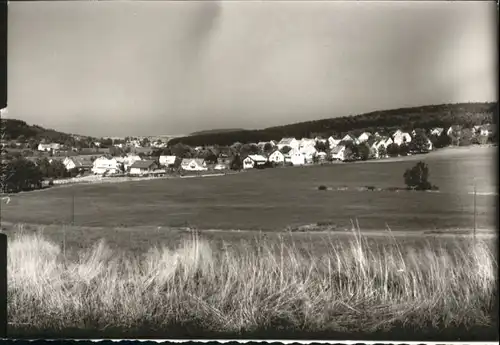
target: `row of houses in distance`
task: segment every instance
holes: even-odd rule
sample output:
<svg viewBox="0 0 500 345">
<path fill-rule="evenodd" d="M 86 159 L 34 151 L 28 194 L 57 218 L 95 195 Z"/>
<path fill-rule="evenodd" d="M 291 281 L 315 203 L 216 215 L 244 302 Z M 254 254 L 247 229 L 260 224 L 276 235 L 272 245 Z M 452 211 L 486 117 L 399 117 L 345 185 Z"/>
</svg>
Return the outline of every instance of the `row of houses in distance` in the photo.
<svg viewBox="0 0 500 345">
<path fill-rule="evenodd" d="M 258 168 L 267 165 L 290 165 L 297 166 L 330 160 L 335 161 L 346 161 L 346 153 L 349 143 L 356 145 L 364 144 L 370 148 L 372 158 L 382 158 L 385 154 L 380 154 L 382 146 L 385 150 L 392 144 L 400 145 L 410 144 L 417 134 L 417 130 L 410 132 L 398 130 L 390 135 L 381 135 L 377 133 L 364 132 L 356 136 L 349 134 L 336 138 L 332 136 L 325 138 L 318 137 L 297 139 L 291 137 L 283 138 L 279 141 L 260 142 L 246 145 L 255 145 L 260 153 L 248 153 L 241 157 L 242 169 L 249 169 Z M 229 169 L 231 158 L 226 154 L 219 154 L 216 162 L 208 162 L 202 158 L 185 158 L 172 155 L 162 155 L 152 158 L 150 149 L 146 156 L 131 152 L 125 155 L 114 156 L 108 155 L 95 156 L 89 155 L 79 155 L 63 157 L 54 157 L 50 159 L 61 159 L 67 170 L 76 169 L 80 171 L 101 175 L 128 174 L 133 175 L 156 174 L 162 174 L 173 168 L 189 171 L 224 170 Z M 453 126 L 447 129 L 441 128 L 434 128 L 427 133 L 434 136 L 439 136 L 444 132 L 449 136 L 463 129 L 458 126 Z M 473 130 L 476 135 L 487 136 L 491 134 L 494 129 L 491 125 L 475 126 Z M 39 151 L 55 150 L 60 148 L 60 144 L 40 144 Z M 428 151 L 433 149 L 432 141 L 426 137 Z M 205 148 L 197 147 L 195 151 L 203 150 Z"/>
</svg>

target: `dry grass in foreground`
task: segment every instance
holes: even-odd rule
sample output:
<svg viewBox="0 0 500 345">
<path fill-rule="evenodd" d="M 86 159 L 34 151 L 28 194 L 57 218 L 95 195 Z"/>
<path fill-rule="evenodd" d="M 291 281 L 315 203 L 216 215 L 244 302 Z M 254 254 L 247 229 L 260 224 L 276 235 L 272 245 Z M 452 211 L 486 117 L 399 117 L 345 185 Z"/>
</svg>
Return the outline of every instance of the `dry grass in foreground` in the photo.
<svg viewBox="0 0 500 345">
<path fill-rule="evenodd" d="M 396 327 L 417 330 L 442 329 L 448 327 L 464 329 L 481 326 L 494 327 L 492 317 L 496 307 L 496 256 L 485 242 L 457 241 L 455 246 L 437 247 L 429 243 L 417 249 L 401 251 L 396 241 L 382 246 L 368 245 L 363 237 L 356 235 L 349 241 L 336 242 L 332 236 L 329 252 L 316 253 L 304 251 L 284 242 L 273 245 L 261 241 L 215 251 L 210 243 L 195 236 L 182 242 L 176 250 L 154 248 L 142 257 L 134 260 L 113 253 L 104 242 L 97 243 L 92 250 L 82 251 L 74 262 L 66 261 L 60 247 L 37 235 L 19 234 L 9 239 L 8 258 L 8 283 L 9 333 L 43 332 L 49 334 L 70 337 L 75 330 L 88 330 L 90 336 L 103 336 L 109 329 L 118 330 L 117 337 L 136 329 L 135 337 L 157 334 L 179 337 L 181 333 L 171 333 L 172 329 L 183 329 L 185 337 L 207 334 L 230 334 L 235 337 L 271 329 L 278 335 L 324 332 L 364 332 L 389 331 Z"/>
</svg>

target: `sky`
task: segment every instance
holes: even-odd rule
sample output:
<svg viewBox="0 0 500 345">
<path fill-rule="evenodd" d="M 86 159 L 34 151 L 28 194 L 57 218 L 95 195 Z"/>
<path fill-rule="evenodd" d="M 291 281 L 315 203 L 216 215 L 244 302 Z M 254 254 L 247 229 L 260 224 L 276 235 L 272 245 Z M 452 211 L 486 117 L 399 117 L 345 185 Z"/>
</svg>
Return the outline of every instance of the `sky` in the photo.
<svg viewBox="0 0 500 345">
<path fill-rule="evenodd" d="M 219 128 L 255 129 L 310 120 L 358 114 L 371 111 L 443 103 L 497 101 L 497 11 L 495 1 L 426 2 L 254 1 L 188 1 L 130 1 L 10 2 L 8 16 L 8 116 L 61 131 L 96 136 L 109 136 L 187 134 L 195 131 Z"/>
</svg>

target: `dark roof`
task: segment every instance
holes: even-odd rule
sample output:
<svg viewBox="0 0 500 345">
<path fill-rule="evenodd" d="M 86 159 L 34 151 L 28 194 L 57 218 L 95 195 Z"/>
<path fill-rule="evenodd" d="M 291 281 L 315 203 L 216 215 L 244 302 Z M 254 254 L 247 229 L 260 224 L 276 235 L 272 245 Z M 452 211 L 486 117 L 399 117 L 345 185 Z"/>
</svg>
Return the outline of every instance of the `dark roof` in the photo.
<svg viewBox="0 0 500 345">
<path fill-rule="evenodd" d="M 157 163 L 153 160 L 141 160 L 139 161 L 135 161 L 131 166 L 131 168 L 135 168 L 146 169 L 150 168 L 153 165 Z"/>
<path fill-rule="evenodd" d="M 93 162 L 90 156 L 76 156 L 70 158 L 74 163 L 76 167 L 89 167 L 93 166 Z"/>
</svg>

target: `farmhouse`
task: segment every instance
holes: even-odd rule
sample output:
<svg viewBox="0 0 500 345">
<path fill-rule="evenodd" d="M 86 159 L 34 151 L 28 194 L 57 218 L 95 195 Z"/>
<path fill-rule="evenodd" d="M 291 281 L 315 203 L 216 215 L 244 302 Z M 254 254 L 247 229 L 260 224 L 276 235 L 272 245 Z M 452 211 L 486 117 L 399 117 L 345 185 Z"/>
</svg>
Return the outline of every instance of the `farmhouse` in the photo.
<svg viewBox="0 0 500 345">
<path fill-rule="evenodd" d="M 299 141 L 294 138 L 283 138 L 277 145 L 278 149 L 282 149 L 282 148 L 287 146 L 292 148 L 292 149 L 300 147 L 299 146 Z"/>
<path fill-rule="evenodd" d="M 130 174 L 135 175 L 141 175 L 151 173 L 155 171 L 155 170 L 159 168 L 158 164 L 153 160 L 140 160 L 142 161 L 137 161 L 133 163 L 130 167 Z"/>
<path fill-rule="evenodd" d="M 119 172 L 120 172 L 120 163 L 114 158 L 109 159 L 103 156 L 98 158 L 93 162 L 93 166 L 91 170 L 94 174 L 115 174 Z"/>
<path fill-rule="evenodd" d="M 161 155 L 159 158 L 159 164 L 163 166 L 170 167 L 174 166 L 177 158 L 175 155 Z"/>
<path fill-rule="evenodd" d="M 345 161 L 345 154 L 346 146 L 344 145 L 340 145 L 336 147 L 331 151 L 331 156 L 333 160 Z"/>
<path fill-rule="evenodd" d="M 274 153 L 273 151 L 269 157 L 269 161 L 272 162 L 279 164 L 284 163 L 285 161 L 285 155 L 280 151 L 279 150 L 275 150 Z"/>
<path fill-rule="evenodd" d="M 89 171 L 91 170 L 93 166 L 93 162 L 90 156 L 75 156 L 73 157 L 66 157 L 63 162 L 63 163 L 68 171 L 76 168 L 76 169 L 84 171 Z"/>
<path fill-rule="evenodd" d="M 61 144 L 57 143 L 53 143 L 45 144 L 40 143 L 38 146 L 38 151 L 43 151 L 48 152 L 52 150 L 53 151 L 60 150 L 61 148 Z"/>
<path fill-rule="evenodd" d="M 206 162 L 202 159 L 196 158 L 184 158 L 181 162 L 181 167 L 183 170 L 190 171 L 204 171 L 208 170 Z"/>
<path fill-rule="evenodd" d="M 267 161 L 268 160 L 264 157 L 260 155 L 248 155 L 243 161 L 243 168 L 246 169 L 254 168 L 260 166 L 264 165 Z"/>
</svg>

